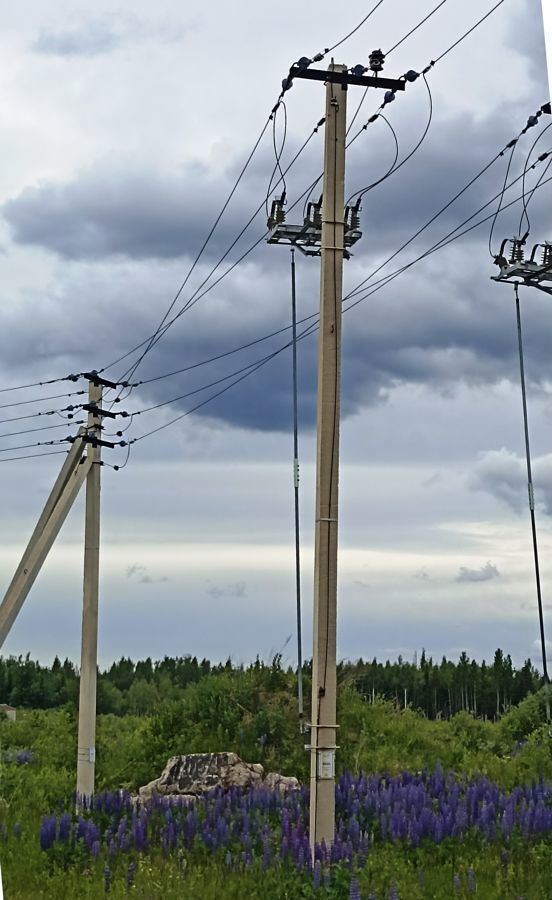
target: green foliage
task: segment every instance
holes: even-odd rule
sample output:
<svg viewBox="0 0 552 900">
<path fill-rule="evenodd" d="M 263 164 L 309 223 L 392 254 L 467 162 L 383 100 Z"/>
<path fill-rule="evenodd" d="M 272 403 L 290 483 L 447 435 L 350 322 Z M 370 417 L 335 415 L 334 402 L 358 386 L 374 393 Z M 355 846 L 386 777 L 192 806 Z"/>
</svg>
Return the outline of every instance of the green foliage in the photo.
<svg viewBox="0 0 552 900">
<path fill-rule="evenodd" d="M 222 666 L 214 671 L 204 663 L 164 661 L 159 672 L 151 661 L 136 665 L 125 660 L 114 669 L 116 679 L 102 679 L 112 708 L 97 720 L 97 789 L 135 788 L 158 776 L 170 755 L 198 751 L 232 750 L 248 761 L 261 762 L 266 769 L 308 778 L 307 737 L 298 733 L 295 677 L 276 657 L 270 666 L 258 660 L 246 669 Z M 432 768 L 439 760 L 445 770 L 485 774 L 508 788 L 540 776 L 552 780 L 551 742 L 546 726 L 542 693 L 530 695 L 496 722 L 475 717 L 463 709 L 449 719 L 435 720 L 413 707 L 400 708 L 394 700 L 359 692 L 354 673 L 341 668 L 338 695 L 339 744 L 338 767 L 369 772 Z M 0 855 L 6 896 L 13 900 L 50 898 L 72 900 L 104 897 L 103 860 L 87 861 L 72 852 L 54 865 L 38 846 L 38 832 L 42 815 L 58 809 L 58 800 L 69 802 L 75 781 L 77 721 L 70 703 L 61 709 L 19 711 L 16 723 L 0 717 L 0 823 L 6 830 L 0 829 Z M 371 891 L 386 899 L 393 884 L 402 900 L 454 897 L 453 876 L 458 875 L 461 887 L 458 897 L 467 897 L 467 869 L 475 868 L 478 896 L 491 900 L 520 896 L 532 900 L 552 896 L 552 849 L 550 840 L 532 844 L 512 842 L 507 865 L 500 861 L 499 847 L 484 847 L 472 841 L 409 850 L 399 845 L 379 845 L 370 850 L 366 867 L 357 873 L 363 899 Z M 195 900 L 241 900 L 347 899 L 351 872 L 345 869 L 334 872 L 332 886 L 315 891 L 309 876 L 284 867 L 261 872 L 256 862 L 250 871 L 228 871 L 221 861 L 190 857 L 184 879 L 178 859 L 157 852 L 138 857 L 134 888 L 127 889 L 125 859 L 114 862 L 110 897 L 120 900 L 131 897 Z M 18 751 L 31 750 L 32 762 L 23 766 L 14 762 Z M 124 697 L 123 709 L 132 704 L 134 713 L 121 715 L 116 700 Z M 61 680 L 64 666 L 58 661 L 52 671 Z M 23 827 L 20 838 L 12 834 L 16 822 Z M 507 661 L 502 658 L 500 673 L 508 672 Z M 428 672 L 427 660 L 418 671 Z"/>
</svg>

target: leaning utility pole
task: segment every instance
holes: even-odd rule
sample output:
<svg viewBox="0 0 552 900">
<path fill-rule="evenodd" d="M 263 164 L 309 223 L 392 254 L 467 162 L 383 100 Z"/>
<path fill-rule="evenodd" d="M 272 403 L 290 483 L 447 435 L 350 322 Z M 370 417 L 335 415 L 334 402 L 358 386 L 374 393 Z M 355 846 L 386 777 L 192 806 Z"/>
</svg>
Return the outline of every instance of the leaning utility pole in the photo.
<svg viewBox="0 0 552 900">
<path fill-rule="evenodd" d="M 94 792 L 95 765 L 96 698 L 98 622 L 99 568 L 101 464 L 101 414 L 102 384 L 92 379 L 89 383 L 89 392 L 87 433 L 95 440 L 91 443 L 88 454 L 91 464 L 87 477 L 86 489 L 84 563 L 82 633 L 80 679 L 77 767 L 77 803 L 91 797 Z"/>
</svg>

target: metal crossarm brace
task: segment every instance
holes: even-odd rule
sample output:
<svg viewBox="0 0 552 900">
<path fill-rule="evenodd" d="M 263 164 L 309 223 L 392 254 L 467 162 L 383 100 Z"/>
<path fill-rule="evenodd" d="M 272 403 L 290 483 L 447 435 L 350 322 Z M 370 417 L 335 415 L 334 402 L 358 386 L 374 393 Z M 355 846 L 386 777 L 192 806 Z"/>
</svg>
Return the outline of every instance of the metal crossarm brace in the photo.
<svg viewBox="0 0 552 900">
<path fill-rule="evenodd" d="M 405 82 L 402 80 L 371 76 L 362 76 L 354 75 L 348 72 L 320 70 L 311 68 L 303 69 L 299 67 L 292 66 L 289 75 L 290 79 L 300 78 L 320 81 L 328 83 L 336 83 L 342 85 L 345 89 L 349 85 L 354 85 L 392 90 L 393 91 L 405 91 Z"/>
</svg>

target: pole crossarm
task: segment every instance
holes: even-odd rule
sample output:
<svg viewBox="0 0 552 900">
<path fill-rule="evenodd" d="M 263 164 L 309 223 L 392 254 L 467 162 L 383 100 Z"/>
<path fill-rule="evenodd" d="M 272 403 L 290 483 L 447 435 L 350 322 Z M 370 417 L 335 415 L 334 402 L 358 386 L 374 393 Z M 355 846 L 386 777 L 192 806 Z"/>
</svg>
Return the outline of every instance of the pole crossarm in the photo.
<svg viewBox="0 0 552 900">
<path fill-rule="evenodd" d="M 405 91 L 405 81 L 400 79 L 394 79 L 372 76 L 359 76 L 346 71 L 339 71 L 335 70 L 331 71 L 308 68 L 305 69 L 297 66 L 292 66 L 288 78 L 292 80 L 296 78 L 339 84 L 346 89 L 348 85 L 352 85 L 384 89 L 395 91 Z"/>
<path fill-rule="evenodd" d="M 20 610 L 83 484 L 86 479 L 92 465 L 92 460 L 88 457 L 83 457 L 84 442 L 78 440 L 72 448 L 53 489 L 9 587 L 0 606 L 0 650 L 3 645 Z"/>
</svg>

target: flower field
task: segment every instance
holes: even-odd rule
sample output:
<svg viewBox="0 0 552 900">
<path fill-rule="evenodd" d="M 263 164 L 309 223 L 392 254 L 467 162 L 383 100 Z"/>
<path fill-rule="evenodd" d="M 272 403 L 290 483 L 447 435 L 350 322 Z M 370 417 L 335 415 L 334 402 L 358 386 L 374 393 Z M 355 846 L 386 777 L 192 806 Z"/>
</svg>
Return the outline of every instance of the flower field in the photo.
<svg viewBox="0 0 552 900">
<path fill-rule="evenodd" d="M 308 840 L 308 790 L 303 788 L 286 796 L 264 788 L 217 790 L 194 802 L 175 797 L 157 797 L 144 804 L 122 791 L 98 793 L 90 808 L 77 815 L 65 809 L 43 817 L 36 839 L 40 844 L 45 870 L 56 875 L 74 870 L 81 874 L 83 896 L 151 896 L 151 864 L 154 860 L 160 874 L 180 880 L 173 896 L 200 897 L 193 869 L 203 870 L 209 865 L 227 876 L 229 884 L 242 882 L 241 896 L 262 896 L 262 885 L 274 884 L 274 896 L 377 898 L 469 896 L 476 893 L 484 897 L 545 897 L 546 883 L 552 869 L 541 863 L 542 873 L 531 871 L 529 882 L 524 874 L 528 859 L 552 859 L 550 839 L 552 832 L 552 789 L 541 780 L 506 792 L 485 777 L 467 779 L 444 773 L 439 765 L 434 772 L 402 773 L 396 777 L 343 773 L 336 787 L 336 840 L 332 847 L 318 846 L 312 860 Z M 432 877 L 431 854 L 443 860 L 443 871 Z"/>
<path fill-rule="evenodd" d="M 249 739 L 267 770 L 296 774 L 307 784 L 304 743 L 285 707 L 286 690 L 264 689 L 258 700 L 249 683 L 235 682 L 229 676 L 219 687 L 227 705 L 216 704 L 217 723 L 212 722 L 214 703 L 200 702 L 196 687 L 189 704 L 169 704 L 153 717 L 98 717 L 98 791 L 91 807 L 76 813 L 73 793 L 76 721 L 70 710 L 23 712 L 16 722 L 0 722 L 0 857 L 6 900 L 131 900 L 302 900 L 418 900 L 478 897 L 484 900 L 540 900 L 552 897 L 552 749 L 538 698 L 529 698 L 494 723 L 462 714 L 434 723 L 412 709 L 399 710 L 391 703 L 368 704 L 346 689 L 340 696 L 341 771 L 336 788 L 336 841 L 331 848 L 320 846 L 311 859 L 308 838 L 308 787 L 284 796 L 266 789 L 215 791 L 197 801 L 158 797 L 144 804 L 136 799 L 137 786 L 157 776 L 168 755 L 179 747 L 200 753 L 214 746 L 237 750 Z M 239 696 L 240 715 L 230 721 L 230 697 Z M 211 699 L 219 682 L 206 683 Z"/>
</svg>

